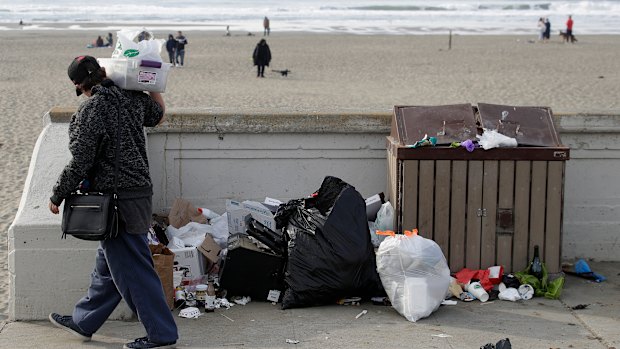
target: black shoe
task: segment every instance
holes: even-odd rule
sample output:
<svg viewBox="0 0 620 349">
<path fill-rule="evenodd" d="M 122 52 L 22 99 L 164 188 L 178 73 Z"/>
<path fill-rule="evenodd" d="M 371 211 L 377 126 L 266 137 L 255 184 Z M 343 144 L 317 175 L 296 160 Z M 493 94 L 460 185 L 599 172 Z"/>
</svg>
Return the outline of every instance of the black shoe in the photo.
<svg viewBox="0 0 620 349">
<path fill-rule="evenodd" d="M 134 342 L 127 343 L 122 347 L 125 349 L 137 349 L 160 348 L 173 348 L 176 343 L 176 341 L 171 342 L 167 343 L 155 343 L 148 340 L 148 337 L 142 337 L 134 340 Z"/>
<path fill-rule="evenodd" d="M 49 321 L 57 327 L 69 332 L 78 337 L 84 341 L 90 341 L 93 335 L 86 333 L 79 328 L 73 321 L 71 316 L 63 316 L 56 313 L 49 313 Z"/>
</svg>

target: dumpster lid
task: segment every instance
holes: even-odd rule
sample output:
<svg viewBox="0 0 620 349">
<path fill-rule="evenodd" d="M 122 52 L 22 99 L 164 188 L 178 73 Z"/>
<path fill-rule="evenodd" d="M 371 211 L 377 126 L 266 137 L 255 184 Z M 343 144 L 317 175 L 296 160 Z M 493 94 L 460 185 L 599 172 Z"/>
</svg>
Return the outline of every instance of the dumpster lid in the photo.
<svg viewBox="0 0 620 349">
<path fill-rule="evenodd" d="M 516 139 L 519 146 L 537 146 L 554 147 L 561 146 L 559 136 L 553 123 L 552 113 L 549 107 L 521 107 L 478 103 L 478 107 L 480 118 L 480 123 L 483 128 L 496 130 L 500 133 Z"/>
<path fill-rule="evenodd" d="M 391 136 L 403 145 L 410 145 L 422 139 L 426 134 L 429 137 L 437 137 L 437 145 L 449 144 L 453 142 L 461 142 L 468 139 L 476 140 L 477 129 L 474 112 L 471 104 L 457 104 L 455 105 L 433 106 L 395 106 L 392 124 L 392 132 Z"/>
</svg>

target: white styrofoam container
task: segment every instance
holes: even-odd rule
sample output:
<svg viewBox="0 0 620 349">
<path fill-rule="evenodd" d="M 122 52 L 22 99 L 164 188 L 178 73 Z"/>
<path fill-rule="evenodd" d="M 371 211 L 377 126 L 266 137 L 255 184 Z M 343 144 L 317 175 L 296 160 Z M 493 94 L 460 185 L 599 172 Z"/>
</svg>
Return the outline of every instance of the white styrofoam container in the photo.
<svg viewBox="0 0 620 349">
<path fill-rule="evenodd" d="M 159 92 L 165 92 L 168 72 L 172 64 L 162 62 L 160 68 L 141 66 L 143 60 L 128 58 L 98 58 L 99 65 L 104 67 L 108 78 L 115 82 L 116 85 L 124 89 L 131 90 Z"/>
</svg>

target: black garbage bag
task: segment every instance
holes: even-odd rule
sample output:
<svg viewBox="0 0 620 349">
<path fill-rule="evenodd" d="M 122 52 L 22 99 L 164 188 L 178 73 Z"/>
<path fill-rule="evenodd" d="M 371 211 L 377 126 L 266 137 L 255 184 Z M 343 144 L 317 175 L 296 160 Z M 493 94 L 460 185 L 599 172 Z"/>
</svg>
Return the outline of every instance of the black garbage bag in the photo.
<svg viewBox="0 0 620 349">
<path fill-rule="evenodd" d="M 368 229 L 365 202 L 361 195 L 350 185 L 335 177 L 328 176 L 324 180 L 315 198 L 292 200 L 280 207 L 275 217 L 277 228 L 285 228 L 288 245 L 288 257 L 285 278 L 286 289 L 282 301 L 282 309 L 335 303 L 339 299 L 351 296 L 367 297 L 384 295 L 379 276 L 376 270 L 376 260 Z"/>
</svg>

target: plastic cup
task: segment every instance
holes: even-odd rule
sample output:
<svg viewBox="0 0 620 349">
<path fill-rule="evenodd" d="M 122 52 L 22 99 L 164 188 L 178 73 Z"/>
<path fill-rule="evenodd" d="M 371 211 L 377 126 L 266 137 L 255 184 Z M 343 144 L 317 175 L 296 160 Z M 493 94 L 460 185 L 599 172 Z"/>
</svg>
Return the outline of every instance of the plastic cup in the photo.
<svg viewBox="0 0 620 349">
<path fill-rule="evenodd" d="M 527 300 L 531 299 L 532 298 L 534 294 L 534 290 L 532 286 L 528 284 L 523 284 L 519 286 L 518 291 L 522 299 Z"/>
<path fill-rule="evenodd" d="M 481 282 L 473 282 L 468 285 L 467 290 L 469 292 L 475 297 L 481 301 L 481 302 L 485 302 L 488 301 L 489 297 L 488 293 L 486 292 L 480 283 Z"/>
</svg>

